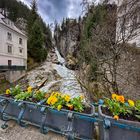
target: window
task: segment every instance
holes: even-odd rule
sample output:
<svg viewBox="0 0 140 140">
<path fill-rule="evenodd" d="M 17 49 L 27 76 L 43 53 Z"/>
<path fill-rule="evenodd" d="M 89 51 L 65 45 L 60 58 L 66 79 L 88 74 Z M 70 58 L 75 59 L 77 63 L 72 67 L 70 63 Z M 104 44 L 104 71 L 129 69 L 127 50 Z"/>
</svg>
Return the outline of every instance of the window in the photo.
<svg viewBox="0 0 140 140">
<path fill-rule="evenodd" d="M 19 48 L 19 52 L 22 53 L 23 51 L 23 49 L 21 48 Z"/>
<path fill-rule="evenodd" d="M 12 46 L 10 45 L 8 45 L 8 53 L 12 53 Z"/>
<path fill-rule="evenodd" d="M 12 40 L 12 34 L 8 32 L 7 34 L 7 38 L 8 40 Z"/>
<path fill-rule="evenodd" d="M 22 38 L 19 38 L 19 44 L 23 45 L 22 44 Z"/>
<path fill-rule="evenodd" d="M 11 66 L 12 64 L 12 60 L 8 60 L 8 66 Z"/>
</svg>

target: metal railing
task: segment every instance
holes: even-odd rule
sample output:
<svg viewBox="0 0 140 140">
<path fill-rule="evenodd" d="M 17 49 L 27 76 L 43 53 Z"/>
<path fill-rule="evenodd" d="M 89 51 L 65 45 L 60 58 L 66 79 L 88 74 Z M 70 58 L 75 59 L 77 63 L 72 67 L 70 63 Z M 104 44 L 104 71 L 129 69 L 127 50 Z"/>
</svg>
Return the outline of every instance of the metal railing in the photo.
<svg viewBox="0 0 140 140">
<path fill-rule="evenodd" d="M 16 71 L 19 70 L 25 70 L 27 68 L 24 66 L 18 66 L 14 65 L 10 66 L 6 65 L 0 65 L 0 70 L 12 70 Z"/>
</svg>

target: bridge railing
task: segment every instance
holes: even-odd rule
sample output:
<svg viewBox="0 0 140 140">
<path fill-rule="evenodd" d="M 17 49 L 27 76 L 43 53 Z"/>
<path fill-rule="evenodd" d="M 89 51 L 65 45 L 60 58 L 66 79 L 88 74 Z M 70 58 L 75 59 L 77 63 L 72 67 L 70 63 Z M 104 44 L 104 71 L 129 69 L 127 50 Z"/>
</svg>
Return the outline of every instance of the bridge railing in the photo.
<svg viewBox="0 0 140 140">
<path fill-rule="evenodd" d="M 18 66 L 14 65 L 10 66 L 6 65 L 0 65 L 0 70 L 15 70 L 13 71 L 21 70 L 25 70 L 26 69 L 25 66 Z"/>
</svg>

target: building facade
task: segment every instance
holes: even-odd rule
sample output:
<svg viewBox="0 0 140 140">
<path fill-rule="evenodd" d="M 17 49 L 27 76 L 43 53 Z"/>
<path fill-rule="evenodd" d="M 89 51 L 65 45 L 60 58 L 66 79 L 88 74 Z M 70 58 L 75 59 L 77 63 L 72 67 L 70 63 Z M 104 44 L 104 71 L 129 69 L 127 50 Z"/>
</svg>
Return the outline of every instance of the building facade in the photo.
<svg viewBox="0 0 140 140">
<path fill-rule="evenodd" d="M 5 18 L 1 13 L 0 16 L 0 72 L 5 72 L 7 80 L 11 82 L 15 81 L 21 77 L 25 72 L 25 71 L 27 68 L 27 39 L 26 35 L 19 30 L 12 21 L 7 18 Z"/>
</svg>

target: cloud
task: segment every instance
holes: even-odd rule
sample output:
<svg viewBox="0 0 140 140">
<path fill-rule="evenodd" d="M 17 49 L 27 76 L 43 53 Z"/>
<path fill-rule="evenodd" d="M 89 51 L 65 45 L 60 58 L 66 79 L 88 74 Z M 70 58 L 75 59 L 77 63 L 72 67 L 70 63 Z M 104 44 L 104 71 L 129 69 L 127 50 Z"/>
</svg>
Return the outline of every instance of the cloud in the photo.
<svg viewBox="0 0 140 140">
<path fill-rule="evenodd" d="M 37 0 L 38 10 L 38 12 L 46 23 L 48 24 L 49 23 L 54 23 L 56 21 L 60 23 L 63 19 L 64 18 L 68 17 L 71 18 L 75 18 L 79 17 L 79 16 L 82 12 L 82 8 L 80 4 L 81 4 L 82 0 Z M 19 0 L 23 2 L 30 7 L 31 3 L 32 0 Z"/>
</svg>

